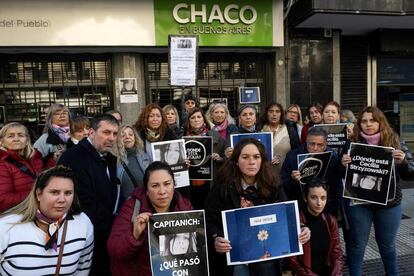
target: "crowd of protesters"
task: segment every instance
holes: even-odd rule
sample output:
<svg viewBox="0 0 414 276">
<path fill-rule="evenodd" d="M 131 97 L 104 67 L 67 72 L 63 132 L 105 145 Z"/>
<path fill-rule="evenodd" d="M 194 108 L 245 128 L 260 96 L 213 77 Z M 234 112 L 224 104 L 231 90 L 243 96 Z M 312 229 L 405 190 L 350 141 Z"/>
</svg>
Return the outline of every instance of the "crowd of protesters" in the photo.
<svg viewBox="0 0 414 276">
<path fill-rule="evenodd" d="M 205 209 L 210 275 L 282 275 L 282 270 L 290 270 L 295 275 L 342 275 L 346 257 L 351 275 L 362 275 L 363 258 L 372 224 L 386 275 L 397 275 L 396 238 L 402 213 L 400 180 L 414 180 L 414 161 L 406 145 L 392 128 L 381 110 L 373 106 L 365 107 L 356 118 L 350 110 L 342 110 L 338 102 L 332 101 L 323 105 L 316 102 L 309 105 L 306 116 L 302 116 L 301 108 L 295 103 L 285 108 L 277 102 L 269 103 L 260 115 L 257 106 L 251 104 L 241 105 L 237 112 L 237 120 L 233 119 L 226 104 L 221 102 L 211 102 L 206 111 L 199 107 L 199 100 L 191 94 L 182 95 L 181 113 L 172 104 L 162 108 L 154 102 L 144 108 L 134 124 L 122 124 L 122 114 L 115 110 L 89 118 L 81 116 L 72 117 L 68 108 L 60 104 L 52 104 L 48 111 L 44 132 L 32 146 L 27 128 L 19 123 L 8 123 L 0 131 L 0 275 L 23 275 L 28 271 L 34 275 L 151 275 L 147 228 L 149 217 L 156 213 Z M 296 199 L 300 207 L 301 232 L 298 239 L 303 245 L 303 255 L 245 265 L 228 266 L 224 255 L 232 249 L 230 242 L 224 238 L 221 212 L 229 209 L 249 207 Z M 350 200 L 342 197 L 344 172 L 351 159 L 347 152 L 351 142 L 390 147 L 394 147 L 393 156 L 397 181 L 395 197 L 384 206 L 372 204 L 355 204 Z M 175 181 L 170 166 L 163 162 L 153 161 L 151 143 L 178 139 L 183 136 L 211 136 L 213 143 L 213 181 L 191 180 L 189 188 L 175 189 Z M 297 154 L 328 152 L 326 131 L 313 125 L 347 122 L 348 141 L 343 149 L 333 152 L 324 178 L 312 178 L 301 190 L 301 174 L 298 169 Z M 268 132 L 273 133 L 273 158 L 269 159 L 262 144 L 256 139 L 244 139 L 232 148 L 230 141 L 230 134 Z M 346 244 L 346 253 L 341 250 L 338 227 L 342 228 Z M 138 214 L 133 210 L 137 200 L 141 203 Z"/>
</svg>

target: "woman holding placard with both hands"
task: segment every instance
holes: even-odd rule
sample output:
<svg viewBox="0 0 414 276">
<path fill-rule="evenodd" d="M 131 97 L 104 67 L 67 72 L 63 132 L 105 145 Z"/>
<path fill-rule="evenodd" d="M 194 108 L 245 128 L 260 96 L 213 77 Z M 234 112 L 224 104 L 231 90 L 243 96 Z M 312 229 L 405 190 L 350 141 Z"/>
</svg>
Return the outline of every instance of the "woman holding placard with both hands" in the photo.
<svg viewBox="0 0 414 276">
<path fill-rule="evenodd" d="M 205 207 L 206 215 L 207 235 L 209 242 L 209 255 L 210 271 L 211 275 L 281 275 L 279 260 L 273 260 L 245 265 L 227 266 L 224 254 L 232 249 L 230 242 L 224 238 L 221 211 L 238 208 L 242 208 L 278 202 L 286 200 L 285 194 L 276 174 L 272 170 L 271 165 L 267 158 L 264 147 L 257 139 L 248 138 L 240 141 L 235 147 L 233 153 L 220 170 L 216 178 L 220 180 L 222 184 L 214 186 L 207 199 Z M 310 238 L 310 232 L 308 228 L 304 228 L 299 236 L 299 242 L 306 243 Z"/>
<path fill-rule="evenodd" d="M 387 275 L 398 275 L 396 251 L 396 237 L 400 223 L 402 212 L 401 201 L 402 197 L 401 186 L 397 180 L 395 199 L 389 200 L 386 206 L 371 204 L 352 205 L 350 200 L 344 200 L 344 205 L 349 224 L 349 238 L 347 242 L 347 252 L 350 270 L 351 275 L 362 275 L 362 266 L 365 249 L 368 241 L 371 225 L 374 225 L 376 239 L 384 266 Z M 414 180 L 414 163 L 412 155 L 407 146 L 403 141 L 399 139 L 398 135 L 390 126 L 383 112 L 375 106 L 368 106 L 360 112 L 353 134 L 349 140 L 352 142 L 389 147 L 394 147 L 393 155 L 397 178 L 401 178 L 405 180 Z M 342 162 L 343 166 L 347 166 L 351 161 L 351 157 L 345 153 L 342 158 Z"/>
</svg>

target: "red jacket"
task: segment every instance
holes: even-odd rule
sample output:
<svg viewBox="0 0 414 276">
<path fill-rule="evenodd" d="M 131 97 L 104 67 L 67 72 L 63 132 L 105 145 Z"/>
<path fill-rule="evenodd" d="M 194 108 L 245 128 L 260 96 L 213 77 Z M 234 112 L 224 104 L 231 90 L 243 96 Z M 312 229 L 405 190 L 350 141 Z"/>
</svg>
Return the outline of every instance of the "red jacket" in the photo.
<svg viewBox="0 0 414 276">
<path fill-rule="evenodd" d="M 35 179 L 22 171 L 16 166 L 5 160 L 8 157 L 26 166 L 34 175 L 38 175 L 44 168 L 41 153 L 36 150 L 30 160 L 23 159 L 20 155 L 13 151 L 0 150 L 0 213 L 18 204 L 24 200 L 29 193 L 34 183 Z"/>
<path fill-rule="evenodd" d="M 147 229 L 142 232 L 138 240 L 135 240 L 132 234 L 132 226 L 131 219 L 136 199 L 141 201 L 140 213 L 147 212 L 152 213 L 150 206 L 143 188 L 136 188 L 131 195 L 131 197 L 125 202 L 116 218 L 114 222 L 107 246 L 110 257 L 110 263 L 112 275 L 133 276 L 152 276 L 149 253 L 148 236 Z M 174 211 L 185 211 L 192 210 L 191 203 L 177 192 L 175 192 L 176 204 Z"/>
<path fill-rule="evenodd" d="M 327 256 L 326 264 L 330 266 L 332 276 L 343 276 L 343 259 L 342 250 L 340 245 L 339 232 L 337 222 L 335 218 L 331 215 L 326 213 L 322 213 L 322 218 L 324 219 L 330 238 L 330 245 L 329 250 Z M 311 249 L 310 242 L 307 242 L 303 247 L 304 254 L 288 258 L 290 268 L 291 268 L 295 275 L 302 276 L 318 276 L 312 271 L 311 264 Z M 301 222 L 306 224 L 306 219 L 302 211 L 300 217 Z M 318 235 L 318 233 L 311 233 L 311 235 Z M 325 216 L 329 215 L 329 219 Z"/>
</svg>

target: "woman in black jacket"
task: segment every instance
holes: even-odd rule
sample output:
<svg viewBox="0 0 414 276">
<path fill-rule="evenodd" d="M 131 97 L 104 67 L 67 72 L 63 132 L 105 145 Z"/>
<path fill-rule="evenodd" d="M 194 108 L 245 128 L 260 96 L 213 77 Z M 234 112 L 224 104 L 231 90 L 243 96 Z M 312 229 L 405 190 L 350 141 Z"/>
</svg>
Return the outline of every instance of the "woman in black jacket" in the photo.
<svg viewBox="0 0 414 276">
<path fill-rule="evenodd" d="M 232 155 L 225 163 L 218 173 L 216 179 L 220 181 L 213 188 L 208 197 L 205 205 L 206 217 L 207 233 L 209 244 L 210 271 L 212 275 L 233 275 L 233 269 L 236 275 L 281 275 L 279 261 L 273 260 L 246 265 L 226 266 L 225 253 L 231 250 L 230 242 L 224 238 L 221 211 L 225 210 L 255 206 L 277 202 L 286 200 L 283 190 L 278 177 L 272 170 L 271 165 L 267 158 L 264 147 L 257 139 L 248 138 L 240 141 L 236 146 Z M 303 243 L 307 242 L 310 237 L 310 231 L 306 227 L 299 236 L 299 240 Z"/>
<path fill-rule="evenodd" d="M 151 147 L 151 143 L 156 142 L 172 140 L 177 138 L 168 126 L 166 119 L 161 108 L 158 104 L 153 103 L 146 106 L 142 111 L 138 119 L 133 126 L 139 134 L 143 142 L 144 140 L 145 152 L 149 155 L 151 162 L 153 159 Z"/>
<path fill-rule="evenodd" d="M 395 197 L 389 201 L 386 206 L 371 204 L 357 204 L 353 201 L 345 200 L 344 205 L 349 224 L 349 235 L 347 247 L 350 271 L 351 275 L 362 275 L 362 266 L 364 254 L 372 223 L 374 226 L 376 239 L 385 269 L 387 275 L 397 275 L 398 271 L 397 267 L 396 248 L 396 237 L 400 223 L 402 212 L 401 200 L 402 198 L 401 186 L 398 180 L 395 189 Z M 398 136 L 390 126 L 383 112 L 375 106 L 368 106 L 361 111 L 354 129 L 354 133 L 350 140 L 353 142 L 390 147 L 394 147 L 393 156 L 397 176 L 405 180 L 414 180 L 414 163 L 412 155 L 404 142 L 400 140 Z M 345 153 L 342 158 L 342 164 L 345 166 L 351 162 L 351 157 Z"/>
</svg>

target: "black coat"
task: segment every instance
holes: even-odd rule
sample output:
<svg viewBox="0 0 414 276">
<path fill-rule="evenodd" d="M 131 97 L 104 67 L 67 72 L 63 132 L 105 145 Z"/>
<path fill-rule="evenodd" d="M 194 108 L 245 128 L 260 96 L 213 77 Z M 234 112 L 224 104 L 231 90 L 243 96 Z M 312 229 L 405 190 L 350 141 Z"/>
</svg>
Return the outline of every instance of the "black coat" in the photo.
<svg viewBox="0 0 414 276">
<path fill-rule="evenodd" d="M 227 266 L 226 261 L 225 254 L 220 254 L 215 251 L 214 246 L 214 240 L 216 236 L 224 237 L 222 221 L 221 211 L 240 208 L 240 195 L 234 183 L 228 184 L 218 183 L 212 187 L 213 188 L 208 196 L 205 205 L 206 228 L 209 251 L 209 255 L 210 275 L 233 275 L 233 266 Z M 266 204 L 284 201 L 288 199 L 287 198 L 281 186 L 279 190 L 275 187 L 270 196 L 264 200 Z M 252 264 L 249 270 L 261 271 L 261 266 L 259 262 L 258 265 Z M 274 264 L 278 267 L 278 261 Z M 280 275 L 275 272 L 275 275 Z"/>
<path fill-rule="evenodd" d="M 111 229 L 114 217 L 114 212 L 116 208 L 116 201 L 119 200 L 120 192 L 116 175 L 116 158 L 109 153 L 106 156 L 111 179 L 108 178 L 107 171 L 99 153 L 85 137 L 79 144 L 71 148 L 63 154 L 59 160 L 58 164 L 64 165 L 73 169 L 77 178 L 76 192 L 79 198 L 82 212 L 86 213 L 94 226 L 95 243 L 94 258 L 92 272 L 98 275 L 105 275 L 109 269 L 109 259 L 107 254 L 106 245 Z M 117 207 L 119 208 L 121 202 L 119 202 Z"/>
</svg>

